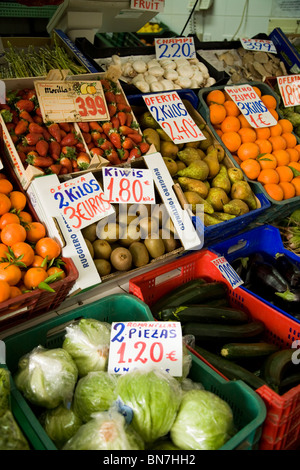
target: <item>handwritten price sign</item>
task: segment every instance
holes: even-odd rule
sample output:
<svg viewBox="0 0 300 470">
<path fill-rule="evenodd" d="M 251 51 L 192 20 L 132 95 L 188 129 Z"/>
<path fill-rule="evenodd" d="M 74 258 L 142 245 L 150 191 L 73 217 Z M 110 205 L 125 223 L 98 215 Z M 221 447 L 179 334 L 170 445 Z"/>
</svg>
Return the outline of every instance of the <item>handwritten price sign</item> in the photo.
<svg viewBox="0 0 300 470">
<path fill-rule="evenodd" d="M 140 203 L 155 204 L 155 197 L 153 179 L 151 170 L 145 169 L 133 169 L 110 167 L 105 167 L 103 170 L 103 176 L 104 196 L 112 203 Z"/>
<path fill-rule="evenodd" d="M 249 123 L 253 128 L 269 127 L 277 124 L 276 120 L 264 104 L 251 86 L 247 84 L 247 85 L 226 86 L 225 90 L 236 104 Z"/>
<path fill-rule="evenodd" d="M 142 96 L 149 110 L 154 118 L 175 144 L 179 144 L 189 142 L 205 140 L 205 137 L 191 117 L 185 107 L 177 92 L 168 92 L 164 93 L 152 94 Z"/>
<path fill-rule="evenodd" d="M 134 9 L 146 11 L 162 12 L 164 11 L 164 7 L 165 1 L 163 0 L 146 0 L 148 1 L 142 0 L 131 0 L 131 9 Z"/>
<path fill-rule="evenodd" d="M 196 56 L 196 53 L 194 43 L 194 39 L 191 37 L 185 37 L 181 38 L 155 38 L 155 44 L 156 58 L 159 60 L 168 58 L 171 59 L 183 58 L 190 59 Z"/>
<path fill-rule="evenodd" d="M 283 102 L 285 107 L 289 107 L 296 106 L 300 105 L 300 74 L 296 75 L 286 76 L 277 77 L 277 82 L 281 95 Z"/>
<path fill-rule="evenodd" d="M 229 282 L 233 289 L 234 289 L 243 284 L 243 281 L 229 263 L 225 258 L 226 257 L 219 257 L 214 260 L 211 261 L 218 269 L 228 282 Z"/>
<path fill-rule="evenodd" d="M 109 119 L 109 114 L 101 83 L 100 81 L 88 81 L 84 82 L 70 81 L 36 81 L 35 86 L 44 122 L 50 121 L 59 122 L 70 122 L 102 120 Z"/>
<path fill-rule="evenodd" d="M 101 219 L 114 213 L 114 209 L 109 202 L 104 197 L 104 192 L 91 172 L 84 175 L 62 183 L 59 185 L 50 189 L 53 200 L 60 213 L 73 230 L 80 230 L 89 225 Z"/>
<path fill-rule="evenodd" d="M 167 371 L 170 375 L 179 377 L 182 376 L 182 332 L 180 322 L 116 322 L 112 323 L 108 367 L 108 373 L 123 374 L 136 369 L 151 368 Z"/>
<path fill-rule="evenodd" d="M 274 53 L 276 54 L 277 52 L 276 48 L 274 44 L 271 40 L 255 39 L 251 39 L 241 38 L 240 40 L 242 45 L 244 49 L 254 51 L 261 51 L 265 52 Z"/>
</svg>

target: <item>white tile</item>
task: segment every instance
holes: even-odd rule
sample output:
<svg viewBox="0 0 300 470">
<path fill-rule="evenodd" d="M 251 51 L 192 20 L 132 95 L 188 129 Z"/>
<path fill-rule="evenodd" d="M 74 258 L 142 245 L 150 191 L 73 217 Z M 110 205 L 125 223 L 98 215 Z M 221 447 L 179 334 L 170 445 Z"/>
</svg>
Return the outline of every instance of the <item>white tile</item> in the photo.
<svg viewBox="0 0 300 470">
<path fill-rule="evenodd" d="M 231 1 L 229 0 L 214 0 L 213 3 L 212 7 L 209 9 L 207 11 L 206 15 L 211 15 L 215 16 L 220 15 L 225 15 L 226 10 L 228 1 Z"/>
<path fill-rule="evenodd" d="M 260 33 L 264 33 L 267 34 L 268 32 L 269 17 L 264 17 L 259 16 L 255 17 L 250 17 L 245 26 L 245 36 L 250 38 Z"/>
<path fill-rule="evenodd" d="M 249 0 L 248 11 L 248 16 L 251 17 L 261 17 L 263 16 L 270 17 L 272 8 L 272 0 Z"/>
<path fill-rule="evenodd" d="M 232 17 L 233 16 L 237 16 L 241 17 L 243 12 L 244 5 L 246 0 L 227 0 L 225 15 Z"/>
</svg>

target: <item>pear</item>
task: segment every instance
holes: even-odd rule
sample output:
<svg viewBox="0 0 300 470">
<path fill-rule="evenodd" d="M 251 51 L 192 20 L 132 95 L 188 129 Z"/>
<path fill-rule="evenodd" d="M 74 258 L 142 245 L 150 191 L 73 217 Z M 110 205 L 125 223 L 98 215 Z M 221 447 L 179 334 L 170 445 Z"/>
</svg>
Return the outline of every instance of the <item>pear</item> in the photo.
<svg viewBox="0 0 300 470">
<path fill-rule="evenodd" d="M 179 177 L 178 180 L 179 185 L 180 185 L 184 192 L 185 191 L 192 191 L 198 193 L 201 197 L 205 199 L 207 196 L 209 188 L 207 186 L 203 181 L 194 179 L 193 178 L 183 177 Z"/>
<path fill-rule="evenodd" d="M 201 158 L 199 154 L 197 149 L 193 147 L 185 147 L 184 149 L 179 151 L 177 155 L 180 161 L 181 161 L 187 165 L 197 160 L 200 160 Z"/>
<path fill-rule="evenodd" d="M 184 169 L 179 171 L 177 174 L 180 178 L 180 176 L 184 176 L 197 179 L 202 181 L 206 180 L 209 174 L 209 168 L 206 162 L 205 162 L 201 160 L 198 160 L 193 162 Z"/>
<path fill-rule="evenodd" d="M 232 185 L 231 192 L 231 199 L 240 199 L 245 202 L 249 207 L 252 210 L 257 208 L 257 201 L 255 196 L 248 182 L 246 181 L 237 181 Z"/>
<path fill-rule="evenodd" d="M 216 225 L 214 224 L 222 223 L 222 220 L 221 220 L 217 218 L 212 215 L 205 213 L 204 214 L 204 225 L 207 226 Z"/>
<path fill-rule="evenodd" d="M 236 182 L 237 181 L 241 181 L 245 178 L 244 177 L 242 170 L 238 168 L 234 167 L 228 169 L 228 176 L 232 184 Z"/>
<path fill-rule="evenodd" d="M 163 157 L 163 159 L 169 172 L 171 176 L 175 176 L 178 170 L 177 164 L 174 160 L 174 159 L 167 157 Z"/>
<path fill-rule="evenodd" d="M 169 136 L 163 129 L 159 128 L 160 129 L 156 129 L 156 131 L 158 134 L 160 138 L 160 140 L 166 141 L 169 142 L 173 142 L 172 140 Z"/>
<path fill-rule="evenodd" d="M 192 207 L 192 211 L 195 215 L 197 211 L 197 205 L 203 205 L 203 209 L 204 213 L 213 214 L 214 210 L 211 204 L 200 196 L 198 193 L 191 191 L 187 191 L 183 193 L 187 201 Z"/>
<path fill-rule="evenodd" d="M 211 183 L 211 187 L 220 188 L 222 188 L 227 194 L 230 192 L 231 188 L 231 183 L 229 179 L 227 169 L 225 165 L 221 164 L 220 165 L 220 170 L 218 174 L 214 177 Z"/>
<path fill-rule="evenodd" d="M 222 212 L 214 212 L 214 216 L 222 221 L 226 221 L 234 219 L 237 216 L 235 215 Z"/>
<path fill-rule="evenodd" d="M 160 152 L 160 139 L 159 135 L 155 129 L 151 128 L 147 128 L 143 131 L 143 135 L 146 141 L 149 145 L 154 145 L 157 152 Z"/>
<path fill-rule="evenodd" d="M 249 212 L 249 208 L 247 204 L 243 200 L 239 199 L 231 199 L 228 203 L 223 206 L 223 211 L 228 214 L 231 214 L 236 216 L 243 215 Z"/>
<path fill-rule="evenodd" d="M 217 155 L 217 151 L 218 150 L 214 149 L 212 151 L 207 154 L 207 156 L 202 160 L 208 165 L 209 169 L 209 173 L 208 177 L 210 178 L 214 178 L 219 172 L 220 168 L 220 164 Z"/>
<path fill-rule="evenodd" d="M 225 150 L 221 144 L 215 143 L 208 147 L 207 152 L 209 152 L 214 149 L 216 149 L 217 150 L 217 154 L 219 162 L 221 163 L 223 160 L 225 156 Z"/>
<path fill-rule="evenodd" d="M 179 151 L 179 149 L 177 145 L 172 142 L 166 141 L 161 140 L 160 145 L 160 152 L 162 156 L 162 157 L 171 158 L 175 160 L 177 158 L 177 154 Z"/>
<path fill-rule="evenodd" d="M 177 167 L 177 171 L 179 171 L 185 168 L 186 168 L 186 164 L 183 162 L 179 160 L 176 160 Z"/>
<path fill-rule="evenodd" d="M 199 148 L 203 150 L 207 150 L 209 146 L 213 144 L 213 138 L 209 132 L 205 129 L 203 129 L 202 132 L 205 137 L 205 140 L 201 140 L 200 145 L 199 143 Z"/>
<path fill-rule="evenodd" d="M 210 203 L 215 211 L 223 211 L 223 206 L 229 202 L 229 198 L 225 191 L 223 189 L 219 188 L 210 188 L 206 201 Z"/>
</svg>

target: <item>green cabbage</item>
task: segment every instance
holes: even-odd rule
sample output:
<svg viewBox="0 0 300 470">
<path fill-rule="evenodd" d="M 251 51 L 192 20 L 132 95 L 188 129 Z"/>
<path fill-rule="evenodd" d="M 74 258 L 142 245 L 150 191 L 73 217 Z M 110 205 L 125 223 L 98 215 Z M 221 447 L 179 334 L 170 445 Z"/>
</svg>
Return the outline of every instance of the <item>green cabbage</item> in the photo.
<svg viewBox="0 0 300 470">
<path fill-rule="evenodd" d="M 170 439 L 162 439 L 157 441 L 156 441 L 151 448 L 151 450 L 182 450 L 175 446 Z"/>
<path fill-rule="evenodd" d="M 82 420 L 84 422 L 88 421 L 93 413 L 108 410 L 116 398 L 115 390 L 117 382 L 117 376 L 110 374 L 106 371 L 97 371 L 95 372 L 90 372 L 79 380 L 75 389 L 74 396 L 74 410 Z"/>
<path fill-rule="evenodd" d="M 168 433 L 174 421 L 181 401 L 182 393 L 180 383 L 176 379 L 165 372 L 157 370 L 146 371 L 142 370 L 136 370 L 119 377 L 116 391 L 118 396 L 124 404 L 130 407 L 133 412 L 132 424 L 134 428 L 146 443 L 151 443 Z"/>
<path fill-rule="evenodd" d="M 10 373 L 7 369 L 3 368 L 0 368 L 0 416 L 2 416 L 9 408 L 10 410 Z"/>
<path fill-rule="evenodd" d="M 26 439 L 18 425 L 11 411 L 7 410 L 0 418 L 0 450 L 30 450 L 29 444 Z"/>
<path fill-rule="evenodd" d="M 66 404 L 72 401 L 74 391 L 78 376 L 78 371 L 76 365 L 67 351 L 61 348 L 48 349 L 38 346 L 29 353 L 20 358 L 18 365 L 18 369 L 14 377 L 15 383 L 17 387 L 23 394 L 27 400 L 33 404 L 49 409 L 55 408 L 62 403 Z"/>
<path fill-rule="evenodd" d="M 39 420 L 45 430 L 47 434 L 54 443 L 58 449 L 61 449 L 64 445 L 77 431 L 82 424 L 82 422 L 73 410 L 72 408 L 67 408 L 63 405 L 59 405 L 57 408 L 50 410 L 46 410 L 40 415 Z"/>
<path fill-rule="evenodd" d="M 110 341 L 111 324 L 105 322 L 101 322 L 95 319 L 82 319 L 73 323 L 66 328 L 66 333 L 62 347 L 71 355 L 77 366 L 79 374 L 81 377 L 92 371 L 107 370 Z"/>
<path fill-rule="evenodd" d="M 233 422 L 233 414 L 230 406 L 222 399 L 210 391 L 202 390 L 191 390 L 184 393 L 178 413 L 170 432 L 171 441 L 182 450 L 217 450 L 232 436 L 234 427 Z"/>
<path fill-rule="evenodd" d="M 70 438 L 63 448 L 63 450 L 144 450 L 144 444 L 141 438 L 130 425 L 126 424 L 124 416 L 114 410 L 97 413 L 91 420 L 81 426 L 74 436 Z"/>
</svg>

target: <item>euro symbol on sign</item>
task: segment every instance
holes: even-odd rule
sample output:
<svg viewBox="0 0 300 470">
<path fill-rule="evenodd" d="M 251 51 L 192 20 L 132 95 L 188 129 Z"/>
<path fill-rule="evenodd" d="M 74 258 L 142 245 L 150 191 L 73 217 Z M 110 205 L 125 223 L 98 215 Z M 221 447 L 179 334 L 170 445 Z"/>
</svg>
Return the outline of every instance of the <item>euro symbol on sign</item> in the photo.
<svg viewBox="0 0 300 470">
<path fill-rule="evenodd" d="M 143 182 L 145 183 L 143 184 L 149 185 L 151 183 L 147 180 Z"/>
<path fill-rule="evenodd" d="M 177 358 L 175 357 L 176 351 L 173 351 L 171 352 L 166 355 L 167 359 L 171 360 L 172 361 L 177 361 Z"/>
<path fill-rule="evenodd" d="M 258 122 L 259 121 L 266 126 L 270 126 L 270 123 L 267 123 L 262 120 L 262 114 L 259 114 L 257 120 L 258 118 Z"/>
</svg>

